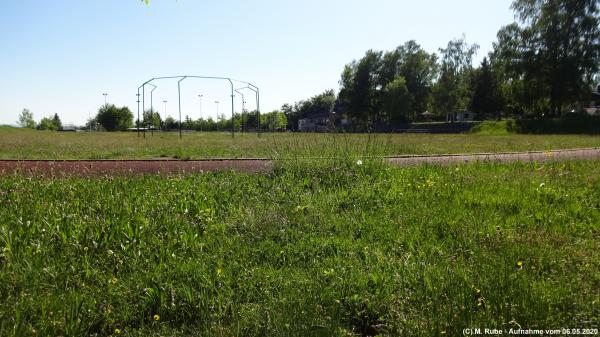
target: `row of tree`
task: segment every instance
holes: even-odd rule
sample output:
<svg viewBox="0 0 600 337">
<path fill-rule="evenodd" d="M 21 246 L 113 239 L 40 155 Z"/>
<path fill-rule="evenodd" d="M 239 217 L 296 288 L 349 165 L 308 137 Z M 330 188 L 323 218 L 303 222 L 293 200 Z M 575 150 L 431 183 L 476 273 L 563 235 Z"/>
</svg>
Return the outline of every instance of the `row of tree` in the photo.
<svg viewBox="0 0 600 337">
<path fill-rule="evenodd" d="M 56 113 L 52 116 L 42 118 L 39 123 L 36 123 L 33 117 L 33 113 L 27 109 L 23 109 L 19 117 L 18 123 L 21 127 L 42 130 L 62 130 L 62 123 L 59 117 Z"/>
<path fill-rule="evenodd" d="M 250 111 L 243 114 L 235 113 L 233 119 L 227 118 L 222 114 L 215 120 L 212 118 L 204 119 L 202 118 L 195 120 L 187 116 L 181 121 L 181 128 L 186 130 L 207 131 L 220 131 L 233 129 L 237 131 L 252 131 L 257 130 L 259 123 L 258 114 L 254 111 Z M 163 120 L 158 112 L 145 111 L 140 127 L 151 128 L 165 130 L 174 130 L 179 129 L 179 121 L 170 116 Z M 274 111 L 260 115 L 260 130 L 280 130 L 286 128 L 287 122 L 286 115 L 280 111 Z"/>
<path fill-rule="evenodd" d="M 288 118 L 288 128 L 297 129 L 298 120 L 308 116 L 336 111 L 352 121 L 355 127 L 364 128 L 376 125 L 414 121 L 419 113 L 427 111 L 440 118 L 459 110 L 468 110 L 497 118 L 501 113 L 524 116 L 560 116 L 562 112 L 585 107 L 589 102 L 591 88 L 599 81 L 600 53 L 600 25 L 599 4 L 597 0 L 515 0 L 512 5 L 518 21 L 501 28 L 491 51 L 477 67 L 473 67 L 472 60 L 478 48 L 478 44 L 468 44 L 464 37 L 450 41 L 445 48 L 439 48 L 439 54 L 426 52 L 416 41 L 409 41 L 391 51 L 386 52 L 370 50 L 360 59 L 346 65 L 341 75 L 339 96 L 335 96 L 331 90 L 292 105 L 286 104 L 281 108 Z"/>
</svg>

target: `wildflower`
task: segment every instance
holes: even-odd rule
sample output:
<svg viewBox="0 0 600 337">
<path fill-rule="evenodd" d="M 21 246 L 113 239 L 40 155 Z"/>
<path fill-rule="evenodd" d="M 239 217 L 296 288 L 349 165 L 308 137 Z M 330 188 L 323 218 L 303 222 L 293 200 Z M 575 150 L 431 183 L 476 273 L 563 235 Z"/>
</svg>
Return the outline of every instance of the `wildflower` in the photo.
<svg viewBox="0 0 600 337">
<path fill-rule="evenodd" d="M 216 271 L 217 276 L 220 276 L 223 272 L 224 271 L 220 268 L 217 268 Z"/>
<path fill-rule="evenodd" d="M 160 316 L 157 314 L 156 313 L 153 317 L 154 321 L 159 321 L 160 320 Z"/>
<path fill-rule="evenodd" d="M 516 267 L 519 271 L 520 270 L 523 268 L 524 264 L 524 262 L 519 260 L 518 262 L 517 260 Z"/>
<path fill-rule="evenodd" d="M 545 183 L 542 182 L 539 186 L 540 188 L 545 186 Z"/>
<path fill-rule="evenodd" d="M 109 281 L 110 284 L 115 284 L 119 281 L 118 280 L 117 278 L 113 276 Z"/>
<path fill-rule="evenodd" d="M 115 335 L 116 334 L 120 334 L 121 332 L 121 330 L 117 328 L 114 330 Z"/>
<path fill-rule="evenodd" d="M 361 161 L 360 159 L 356 161 L 356 163 L 359 167 L 360 166 L 363 164 L 362 159 Z"/>
</svg>

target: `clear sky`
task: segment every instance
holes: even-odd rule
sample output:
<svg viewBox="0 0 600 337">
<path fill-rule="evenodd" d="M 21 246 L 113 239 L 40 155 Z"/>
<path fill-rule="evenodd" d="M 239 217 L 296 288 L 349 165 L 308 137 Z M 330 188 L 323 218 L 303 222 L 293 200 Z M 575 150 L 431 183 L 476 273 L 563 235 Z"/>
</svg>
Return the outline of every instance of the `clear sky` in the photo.
<svg viewBox="0 0 600 337">
<path fill-rule="evenodd" d="M 304 0 L 300 1 L 282 0 L 246 1 L 152 0 L 148 6 L 137 0 L 52 0 L 9 0 L 0 2 L 0 124 L 15 124 L 21 109 L 30 108 L 36 120 L 58 112 L 64 124 L 82 124 L 105 102 L 102 93 L 108 93 L 107 101 L 137 112 L 136 93 L 139 85 L 151 77 L 177 75 L 223 76 L 249 81 L 261 89 L 261 112 L 271 111 L 285 104 L 308 98 L 327 89 L 338 89 L 340 76 L 345 64 L 359 58 L 369 49 L 390 50 L 412 38 L 429 52 L 436 52 L 450 40 L 465 35 L 468 42 L 480 44 L 477 62 L 490 50 L 499 28 L 513 21 L 510 0 Z M 227 83 L 188 79 L 182 82 L 182 114 L 192 118 L 216 116 L 217 102 L 220 113 L 231 114 L 231 101 Z M 153 94 L 154 108 L 163 116 L 167 100 L 167 114 L 178 118 L 176 81 L 161 81 Z M 254 98 L 249 91 L 246 96 L 247 109 L 254 109 Z M 236 111 L 241 111 L 241 99 L 235 97 Z M 151 107 L 148 93 L 145 108 Z M 197 94 L 203 94 L 202 103 Z"/>
</svg>

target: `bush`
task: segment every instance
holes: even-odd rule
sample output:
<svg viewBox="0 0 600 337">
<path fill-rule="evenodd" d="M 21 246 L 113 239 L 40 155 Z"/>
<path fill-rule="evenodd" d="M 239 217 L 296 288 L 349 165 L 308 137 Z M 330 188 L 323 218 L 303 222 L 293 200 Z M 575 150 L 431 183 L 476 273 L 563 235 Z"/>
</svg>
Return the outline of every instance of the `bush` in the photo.
<svg viewBox="0 0 600 337">
<path fill-rule="evenodd" d="M 105 130 L 110 131 L 123 131 L 133 126 L 133 115 L 130 110 L 126 107 L 118 108 L 114 105 L 110 105 L 106 104 L 100 108 L 97 115 L 95 119 Z"/>
</svg>

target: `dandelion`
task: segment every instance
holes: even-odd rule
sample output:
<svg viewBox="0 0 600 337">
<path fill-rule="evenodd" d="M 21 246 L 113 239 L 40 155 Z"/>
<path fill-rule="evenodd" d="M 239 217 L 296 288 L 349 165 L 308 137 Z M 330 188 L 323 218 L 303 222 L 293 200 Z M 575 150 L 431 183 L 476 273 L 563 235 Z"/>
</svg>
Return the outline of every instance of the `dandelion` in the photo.
<svg viewBox="0 0 600 337">
<path fill-rule="evenodd" d="M 518 262 L 517 260 L 516 267 L 519 270 L 523 269 L 524 265 L 524 262 L 519 260 Z"/>
<path fill-rule="evenodd" d="M 356 161 L 356 165 L 361 166 L 363 164 L 362 159 L 361 161 L 360 159 Z"/>
<path fill-rule="evenodd" d="M 157 314 L 156 313 L 153 317 L 154 321 L 159 321 L 160 320 L 160 316 Z"/>
</svg>

